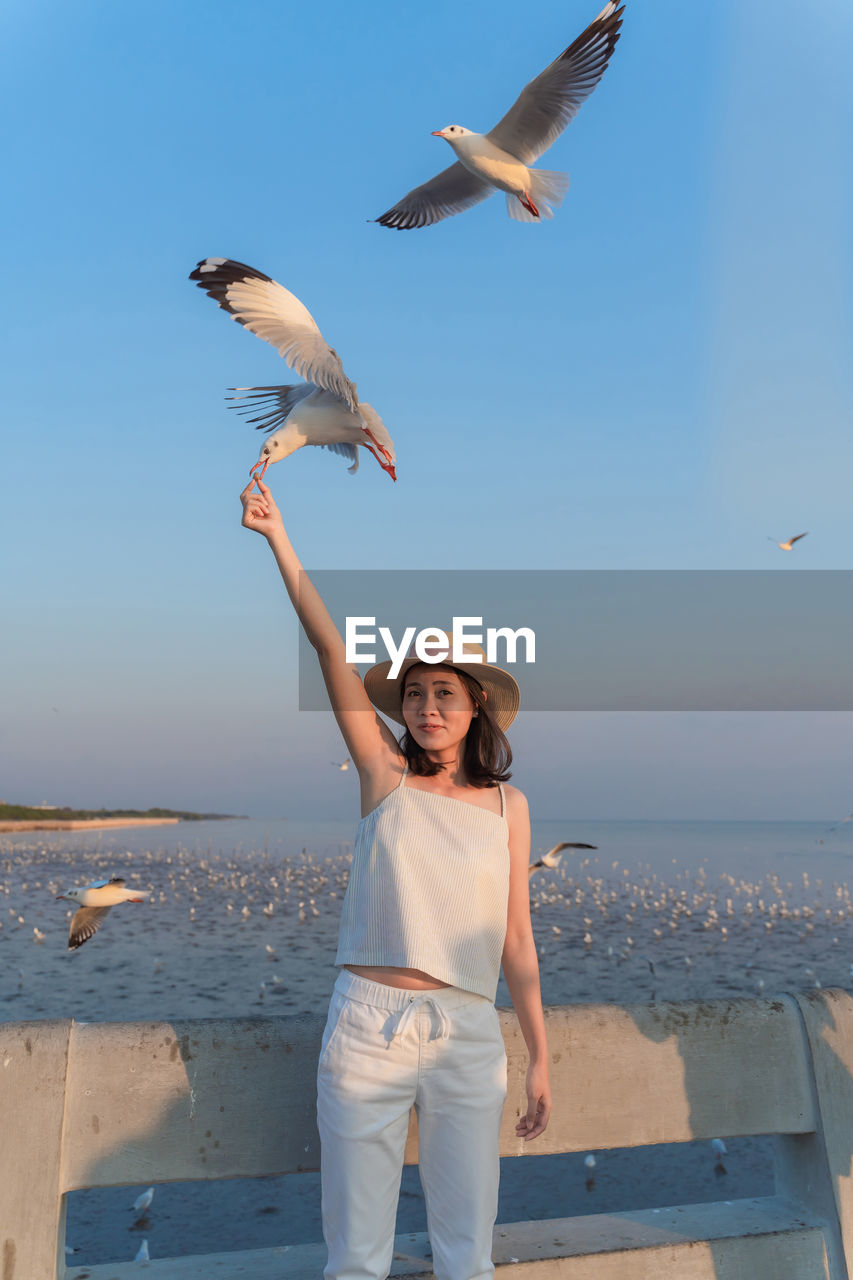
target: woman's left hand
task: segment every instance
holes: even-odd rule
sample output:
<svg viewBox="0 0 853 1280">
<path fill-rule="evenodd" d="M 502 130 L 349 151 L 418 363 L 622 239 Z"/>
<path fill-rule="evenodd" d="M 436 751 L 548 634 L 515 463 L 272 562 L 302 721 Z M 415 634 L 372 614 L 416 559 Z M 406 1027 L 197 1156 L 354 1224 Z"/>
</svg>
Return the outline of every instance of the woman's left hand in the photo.
<svg viewBox="0 0 853 1280">
<path fill-rule="evenodd" d="M 528 1142 L 540 1135 L 547 1126 L 551 1110 L 551 1093 L 547 1067 L 531 1064 L 527 1070 L 526 1087 L 528 1103 L 527 1113 L 516 1124 L 516 1135 Z"/>
</svg>

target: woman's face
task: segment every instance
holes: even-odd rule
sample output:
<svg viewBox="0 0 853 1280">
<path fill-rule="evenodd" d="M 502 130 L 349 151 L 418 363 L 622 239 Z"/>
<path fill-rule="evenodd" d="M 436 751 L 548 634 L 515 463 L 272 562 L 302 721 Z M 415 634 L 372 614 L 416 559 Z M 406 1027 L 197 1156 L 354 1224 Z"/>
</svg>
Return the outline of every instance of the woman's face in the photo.
<svg viewBox="0 0 853 1280">
<path fill-rule="evenodd" d="M 419 746 L 428 751 L 441 751 L 457 747 L 466 736 L 475 709 L 473 701 L 456 672 L 447 668 L 418 664 L 409 669 L 405 677 L 402 701 L 402 712 L 408 730 Z"/>
</svg>

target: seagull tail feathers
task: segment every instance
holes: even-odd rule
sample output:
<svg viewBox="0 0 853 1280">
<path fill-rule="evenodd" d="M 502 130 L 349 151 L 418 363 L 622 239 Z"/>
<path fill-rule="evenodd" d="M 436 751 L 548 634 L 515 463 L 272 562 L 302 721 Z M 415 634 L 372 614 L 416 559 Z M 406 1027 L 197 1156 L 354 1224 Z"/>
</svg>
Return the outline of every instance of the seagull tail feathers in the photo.
<svg viewBox="0 0 853 1280">
<path fill-rule="evenodd" d="M 530 212 L 515 195 L 507 194 L 506 198 L 508 215 L 513 219 L 524 222 L 536 222 L 553 217 L 554 209 L 561 204 L 568 190 L 570 182 L 568 174 L 558 171 L 529 169 L 530 185 L 528 193 L 533 203 L 539 210 L 539 217 Z"/>
</svg>

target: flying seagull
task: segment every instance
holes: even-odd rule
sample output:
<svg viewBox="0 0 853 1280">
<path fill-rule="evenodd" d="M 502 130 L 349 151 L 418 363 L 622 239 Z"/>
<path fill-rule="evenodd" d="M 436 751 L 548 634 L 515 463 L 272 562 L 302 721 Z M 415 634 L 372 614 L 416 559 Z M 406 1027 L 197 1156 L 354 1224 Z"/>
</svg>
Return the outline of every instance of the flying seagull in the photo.
<svg viewBox="0 0 853 1280">
<path fill-rule="evenodd" d="M 340 771 L 348 771 L 350 763 L 351 762 L 349 757 L 347 757 L 344 762 L 330 762 Z"/>
<path fill-rule="evenodd" d="M 786 541 L 778 541 L 768 535 L 768 539 L 775 542 L 778 548 L 784 551 L 791 551 L 795 543 L 806 536 L 807 536 L 808 531 L 795 536 Z"/>
<path fill-rule="evenodd" d="M 347 377 L 338 353 L 327 344 L 311 314 L 292 293 L 265 274 L 235 260 L 213 257 L 200 261 L 189 277 L 238 322 L 276 348 L 281 356 L 306 382 L 300 385 L 230 388 L 243 394 L 228 398 L 241 403 L 229 406 L 237 409 L 258 429 L 269 434 L 251 474 L 260 469 L 261 478 L 268 465 L 287 457 L 305 445 L 322 446 L 345 457 L 352 465 L 347 469 L 354 474 L 359 466 L 358 445 L 368 449 L 387 473 L 396 481 L 394 445 L 377 411 L 358 398 L 356 385 Z"/>
<path fill-rule="evenodd" d="M 72 920 L 69 931 L 68 950 L 76 949 L 92 937 L 96 933 L 112 906 L 125 902 L 143 902 L 149 895 L 148 891 L 127 888 L 124 878 L 114 877 L 109 880 L 95 882 L 85 887 L 73 888 L 57 896 L 57 900 L 70 900 L 80 905 Z"/>
<path fill-rule="evenodd" d="M 511 108 L 488 134 L 479 134 L 455 123 L 433 133 L 449 143 L 457 158 L 455 163 L 409 193 L 377 219 L 380 225 L 401 230 L 423 227 L 463 211 L 492 195 L 496 189 L 505 191 L 509 218 L 530 223 L 554 216 L 552 207 L 560 205 L 569 185 L 568 174 L 529 167 L 551 146 L 575 116 L 603 75 L 619 37 L 624 4 L 617 8 L 617 0 L 610 0 L 598 16 L 568 48 L 525 87 Z"/>
<path fill-rule="evenodd" d="M 561 862 L 562 850 L 570 848 L 577 849 L 595 850 L 598 846 L 580 842 L 561 842 L 556 845 L 538 860 L 530 864 L 528 870 L 531 877 L 536 870 L 546 867 L 553 869 Z"/>
</svg>

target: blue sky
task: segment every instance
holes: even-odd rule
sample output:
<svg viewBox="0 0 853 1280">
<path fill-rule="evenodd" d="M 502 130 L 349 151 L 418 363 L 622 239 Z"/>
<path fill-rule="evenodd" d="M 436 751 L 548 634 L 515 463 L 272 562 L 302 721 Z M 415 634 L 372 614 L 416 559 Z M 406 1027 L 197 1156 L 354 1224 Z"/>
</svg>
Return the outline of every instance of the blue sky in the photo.
<svg viewBox="0 0 853 1280">
<path fill-rule="evenodd" d="M 5 613 L 2 798 L 77 804 L 156 804 L 298 816 L 348 816 L 353 795 L 328 800 L 328 764 L 341 750 L 330 716 L 296 711 L 296 629 L 263 542 L 240 529 L 237 495 L 257 454 L 257 437 L 224 408 L 226 386 L 291 380 L 274 351 L 231 323 L 185 277 L 206 254 L 237 257 L 276 277 L 303 299 L 396 440 L 397 486 L 366 456 L 356 478 L 325 451 L 303 451 L 268 474 L 294 542 L 308 568 L 850 569 L 851 273 L 850 253 L 853 13 L 843 0 L 809 8 L 793 2 L 628 0 L 621 40 L 602 83 L 541 164 L 570 172 L 573 186 L 553 222 L 537 227 L 509 222 L 501 197 L 428 230 L 397 234 L 368 222 L 451 159 L 432 131 L 452 122 L 487 130 L 524 85 L 589 22 L 597 6 L 435 1 L 428 6 L 246 3 L 15 3 L 5 6 L 1 60 L 12 196 L 3 203 L 6 317 L 2 502 Z M 523 715 L 514 733 L 518 780 L 541 816 L 831 817 L 852 808 L 850 715 Z M 811 531 L 789 557 L 766 540 Z"/>
</svg>

